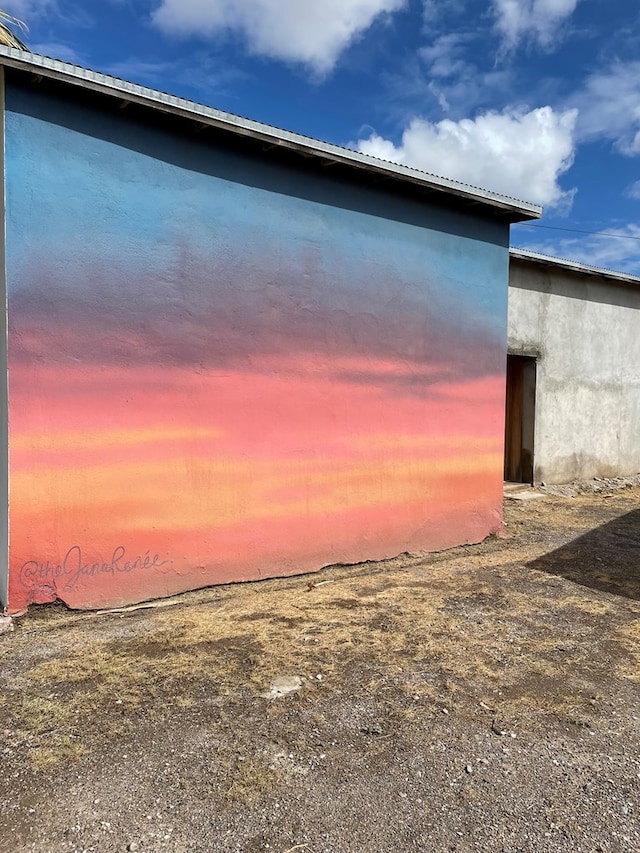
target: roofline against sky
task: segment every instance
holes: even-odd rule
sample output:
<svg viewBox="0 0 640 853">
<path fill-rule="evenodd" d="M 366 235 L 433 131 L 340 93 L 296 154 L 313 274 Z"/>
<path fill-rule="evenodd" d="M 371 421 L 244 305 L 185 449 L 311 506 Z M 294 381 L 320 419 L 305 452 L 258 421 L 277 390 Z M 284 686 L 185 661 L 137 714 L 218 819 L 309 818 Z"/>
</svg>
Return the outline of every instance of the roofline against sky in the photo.
<svg viewBox="0 0 640 853">
<path fill-rule="evenodd" d="M 640 286 L 640 276 L 633 275 L 574 261 L 516 248 L 510 248 L 510 258 L 543 266 L 558 267 L 573 272 L 602 277 L 625 284 Z"/>
<path fill-rule="evenodd" d="M 65 62 L 14 48 L 0 45 L 0 65 L 55 80 L 145 106 L 164 113 L 199 121 L 203 124 L 257 140 L 308 157 L 312 157 L 327 165 L 337 164 L 400 183 L 411 184 L 431 193 L 442 192 L 468 204 L 489 207 L 511 223 L 540 218 L 542 211 L 540 206 L 405 166 L 248 119 Z"/>
</svg>

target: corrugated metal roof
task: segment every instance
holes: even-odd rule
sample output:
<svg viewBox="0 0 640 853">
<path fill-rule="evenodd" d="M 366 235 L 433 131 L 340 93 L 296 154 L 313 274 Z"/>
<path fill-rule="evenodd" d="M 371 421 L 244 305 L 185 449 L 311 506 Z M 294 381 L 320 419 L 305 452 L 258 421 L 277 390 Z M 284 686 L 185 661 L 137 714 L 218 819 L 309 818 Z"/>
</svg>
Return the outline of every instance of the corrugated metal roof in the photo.
<svg viewBox="0 0 640 853">
<path fill-rule="evenodd" d="M 633 275 L 612 270 L 589 265 L 576 261 L 559 258 L 521 249 L 510 248 L 510 256 L 515 259 L 527 261 L 546 266 L 556 266 L 570 271 L 613 279 L 626 284 L 640 285 L 640 276 Z"/>
<path fill-rule="evenodd" d="M 444 177 L 434 175 L 406 166 L 379 159 L 366 154 L 267 125 L 129 82 L 62 61 L 0 45 L 0 65 L 106 94 L 164 112 L 198 121 L 204 124 L 258 140 L 310 157 L 314 157 L 325 163 L 333 163 L 357 169 L 398 182 L 409 183 L 431 192 L 441 192 L 472 204 L 493 207 L 511 222 L 537 218 L 543 213 L 541 207 L 502 194 L 472 186 Z"/>
</svg>

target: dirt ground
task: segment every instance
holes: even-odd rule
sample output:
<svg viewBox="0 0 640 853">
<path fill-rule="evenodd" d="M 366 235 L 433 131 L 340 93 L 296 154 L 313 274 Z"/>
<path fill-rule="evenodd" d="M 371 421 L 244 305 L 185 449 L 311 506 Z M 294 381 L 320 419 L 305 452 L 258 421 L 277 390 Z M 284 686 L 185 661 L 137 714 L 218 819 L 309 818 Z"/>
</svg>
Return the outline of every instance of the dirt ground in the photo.
<svg viewBox="0 0 640 853">
<path fill-rule="evenodd" d="M 640 851 L 640 488 L 606 488 L 597 493 L 548 495 L 536 500 L 505 500 L 506 532 L 483 543 L 425 556 L 405 555 L 390 561 L 329 568 L 315 575 L 216 588 L 182 596 L 156 608 L 104 614 L 74 613 L 57 606 L 34 608 L 0 639 L 0 851 L 185 851 L 316 853 L 519 851 Z M 273 680 L 286 675 L 301 689 L 277 698 L 268 697 Z"/>
</svg>

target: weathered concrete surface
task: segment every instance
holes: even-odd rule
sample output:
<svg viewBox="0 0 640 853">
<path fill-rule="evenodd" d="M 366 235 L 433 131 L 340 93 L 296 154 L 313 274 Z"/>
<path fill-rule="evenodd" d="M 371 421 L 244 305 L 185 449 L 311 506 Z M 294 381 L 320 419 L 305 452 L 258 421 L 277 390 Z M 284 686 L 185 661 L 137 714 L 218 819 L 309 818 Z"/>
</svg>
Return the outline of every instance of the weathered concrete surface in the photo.
<svg viewBox="0 0 640 853">
<path fill-rule="evenodd" d="M 537 356 L 534 456 L 534 478 L 536 482 L 560 483 L 591 478 L 634 474 L 640 471 L 640 286 L 590 274 L 581 274 L 555 266 L 545 266 L 512 257 L 510 263 L 508 344 L 510 353 Z"/>
<path fill-rule="evenodd" d="M 174 599 L 173 606 L 101 614 L 71 613 L 60 607 L 33 608 L 0 643 L 0 853 L 209 853 L 509 853 L 637 853 L 640 849 L 640 570 L 640 487 L 505 504 L 505 535 L 442 553 L 329 569 L 313 581 L 300 577 L 213 588 Z M 270 701 L 263 693 L 286 673 L 302 681 L 300 689 Z"/>
</svg>

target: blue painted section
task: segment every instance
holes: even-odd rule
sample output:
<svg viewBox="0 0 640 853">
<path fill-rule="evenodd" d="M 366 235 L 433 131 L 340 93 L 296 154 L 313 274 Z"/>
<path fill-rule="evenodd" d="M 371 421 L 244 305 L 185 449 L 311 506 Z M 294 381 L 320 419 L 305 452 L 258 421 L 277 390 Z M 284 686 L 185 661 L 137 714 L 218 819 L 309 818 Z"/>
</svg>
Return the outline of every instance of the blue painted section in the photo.
<svg viewBox="0 0 640 853">
<path fill-rule="evenodd" d="M 304 269 L 310 254 L 323 259 L 325 295 L 331 300 L 331 288 L 349 281 L 357 300 L 367 296 L 368 282 L 361 275 L 362 264 L 402 278 L 420 301 L 444 311 L 450 309 L 466 320 L 470 306 L 474 326 L 481 311 L 483 324 L 500 339 L 505 339 L 508 226 L 350 185 L 220 149 L 101 112 L 9 85 L 7 89 L 7 129 L 9 167 L 10 227 L 16 233 L 38 233 L 38 253 L 54 255 L 62 243 L 69 248 L 67 288 L 85 288 L 84 276 L 72 274 L 98 258 L 135 275 L 163 280 L 181 256 L 199 257 L 209 264 L 226 251 L 255 246 L 268 264 L 271 246 L 288 254 L 292 268 Z M 12 240 L 9 246 L 13 293 L 29 285 L 30 277 L 23 278 L 25 266 L 33 261 L 33 245 Z M 47 187 L 47 194 L 37 198 L 24 187 Z M 11 137 L 20 138 L 20 151 L 11 152 Z M 82 240 L 78 240 L 78 222 L 83 224 Z"/>
</svg>

